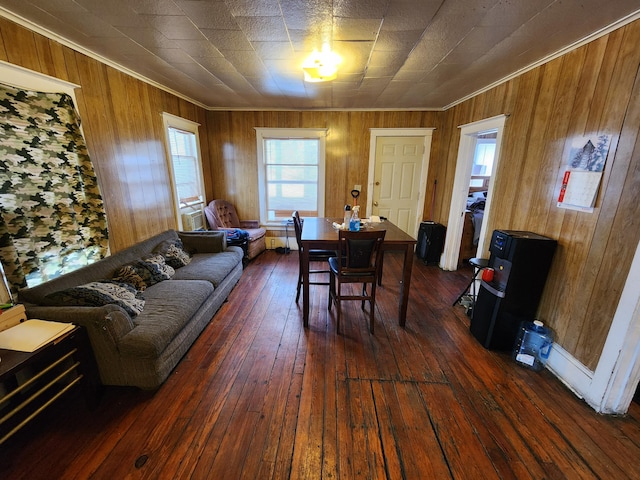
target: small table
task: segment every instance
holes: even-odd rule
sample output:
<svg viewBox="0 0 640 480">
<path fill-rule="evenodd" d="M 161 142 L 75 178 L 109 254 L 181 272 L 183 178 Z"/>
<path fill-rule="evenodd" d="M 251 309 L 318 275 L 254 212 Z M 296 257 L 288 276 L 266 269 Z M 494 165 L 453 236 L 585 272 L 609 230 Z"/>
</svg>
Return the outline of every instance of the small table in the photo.
<svg viewBox="0 0 640 480">
<path fill-rule="evenodd" d="M 60 397 L 76 385 L 83 388 L 86 400 L 91 407 L 97 405 L 99 385 L 97 368 L 85 329 L 76 325 L 73 329 L 46 345 L 33 352 L 28 352 L 0 349 L 0 381 L 4 386 L 4 392 L 0 397 L 0 445 Z"/>
<path fill-rule="evenodd" d="M 303 303 L 303 326 L 308 328 L 309 314 L 309 257 L 308 253 L 310 249 L 334 250 L 338 248 L 338 230 L 333 227 L 333 222 L 342 223 L 343 219 L 319 217 L 305 217 L 303 224 L 301 239 L 302 247 Z M 396 250 L 404 252 L 404 258 L 402 276 L 400 283 L 400 296 L 398 306 L 399 325 L 405 327 L 413 259 L 413 254 L 416 240 L 386 219 L 380 223 L 371 223 L 367 225 L 367 229 L 376 230 L 386 230 L 382 251 Z M 378 283 L 382 282 L 380 277 Z"/>
</svg>

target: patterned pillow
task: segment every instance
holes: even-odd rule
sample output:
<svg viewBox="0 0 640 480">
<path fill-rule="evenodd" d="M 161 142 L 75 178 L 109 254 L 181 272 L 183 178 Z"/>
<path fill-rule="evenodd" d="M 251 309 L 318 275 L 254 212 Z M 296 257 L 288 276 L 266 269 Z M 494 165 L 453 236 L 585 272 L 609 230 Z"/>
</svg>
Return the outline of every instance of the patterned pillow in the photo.
<svg viewBox="0 0 640 480">
<path fill-rule="evenodd" d="M 130 285 L 139 291 L 144 291 L 147 287 L 147 285 L 142 277 L 138 272 L 138 270 L 132 265 L 125 265 L 124 267 L 120 268 L 113 280 L 118 282 L 125 283 Z"/>
<path fill-rule="evenodd" d="M 175 240 L 167 240 L 158 245 L 154 251 L 156 253 L 163 255 L 167 264 L 175 269 L 182 267 L 190 263 L 191 259 L 190 255 L 185 250 L 181 239 Z"/>
<path fill-rule="evenodd" d="M 137 261 L 129 265 L 126 265 L 120 268 L 114 277 L 115 281 L 128 283 L 137 289 L 141 291 L 154 284 L 169 279 L 175 274 L 175 270 L 171 266 L 167 265 L 163 256 L 159 254 Z"/>
<path fill-rule="evenodd" d="M 174 268 L 166 264 L 165 258 L 159 254 L 143 259 L 135 264 L 140 265 L 150 272 L 153 280 L 157 279 L 157 281 L 153 281 L 153 283 L 169 279 L 175 274 Z M 151 283 L 145 280 L 148 285 Z"/>
<path fill-rule="evenodd" d="M 175 244 L 171 244 L 163 255 L 167 264 L 175 269 L 182 267 L 190 263 L 191 259 L 188 253 L 183 250 L 182 248 Z"/>
<path fill-rule="evenodd" d="M 138 297 L 138 291 L 130 285 L 109 280 L 104 280 L 89 283 L 79 286 L 70 288 L 47 295 L 45 298 L 49 304 L 54 305 L 79 306 L 101 306 L 109 304 L 115 304 L 120 306 L 131 315 L 134 316 L 142 312 L 145 303 L 144 299 Z"/>
</svg>

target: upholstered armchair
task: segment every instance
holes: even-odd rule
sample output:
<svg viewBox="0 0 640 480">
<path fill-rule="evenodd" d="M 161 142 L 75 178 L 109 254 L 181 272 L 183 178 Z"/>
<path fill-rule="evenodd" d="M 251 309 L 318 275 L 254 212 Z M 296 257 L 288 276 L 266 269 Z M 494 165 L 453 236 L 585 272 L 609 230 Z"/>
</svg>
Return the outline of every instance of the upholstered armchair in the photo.
<svg viewBox="0 0 640 480">
<path fill-rule="evenodd" d="M 248 220 L 240 221 L 237 214 L 234 206 L 226 200 L 218 199 L 209 203 L 204 209 L 209 227 L 214 230 L 221 229 L 240 229 L 246 231 L 249 236 L 247 248 L 247 256 L 249 260 L 254 258 L 261 253 L 266 250 L 266 229 L 259 227 L 259 220 Z"/>
</svg>

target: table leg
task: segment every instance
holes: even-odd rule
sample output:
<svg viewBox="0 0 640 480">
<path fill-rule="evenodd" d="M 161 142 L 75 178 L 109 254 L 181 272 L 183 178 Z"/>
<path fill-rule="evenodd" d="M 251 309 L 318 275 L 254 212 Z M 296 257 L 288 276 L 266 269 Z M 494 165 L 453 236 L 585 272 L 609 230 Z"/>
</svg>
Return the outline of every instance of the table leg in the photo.
<svg viewBox="0 0 640 480">
<path fill-rule="evenodd" d="M 309 324 L 310 297 L 309 280 L 309 259 L 308 248 L 303 248 L 301 253 L 298 253 L 302 255 L 302 263 L 301 261 L 303 283 L 302 287 L 303 307 L 303 326 L 306 328 Z"/>
<path fill-rule="evenodd" d="M 410 288 L 411 277 L 413 262 L 413 244 L 407 244 L 406 247 L 404 257 L 402 281 L 400 287 L 399 321 L 399 325 L 404 328 L 406 321 L 407 308 Z"/>
</svg>

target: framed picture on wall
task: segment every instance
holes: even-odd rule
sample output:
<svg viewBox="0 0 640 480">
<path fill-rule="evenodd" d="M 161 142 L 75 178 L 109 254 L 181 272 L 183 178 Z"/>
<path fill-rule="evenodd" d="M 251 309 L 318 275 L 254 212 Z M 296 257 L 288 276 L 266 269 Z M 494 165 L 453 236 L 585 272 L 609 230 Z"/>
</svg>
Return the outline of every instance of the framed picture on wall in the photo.
<svg viewBox="0 0 640 480">
<path fill-rule="evenodd" d="M 593 212 L 597 195 L 608 153 L 610 142 L 610 135 L 600 135 L 592 137 L 581 137 L 573 140 L 566 168 L 564 172 L 561 188 L 558 199 L 557 206 L 561 208 L 565 208 L 587 212 Z"/>
</svg>

